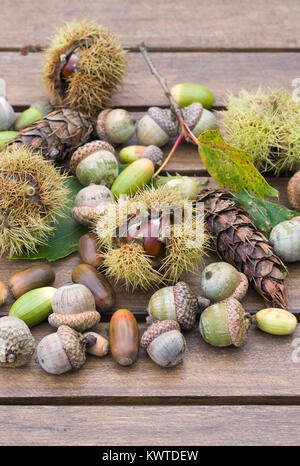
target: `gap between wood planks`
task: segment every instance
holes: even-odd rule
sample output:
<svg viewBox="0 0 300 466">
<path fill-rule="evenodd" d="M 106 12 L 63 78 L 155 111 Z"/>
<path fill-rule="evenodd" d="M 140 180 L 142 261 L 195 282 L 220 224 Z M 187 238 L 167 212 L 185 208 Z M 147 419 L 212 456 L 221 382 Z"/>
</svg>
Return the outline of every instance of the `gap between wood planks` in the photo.
<svg viewBox="0 0 300 466">
<path fill-rule="evenodd" d="M 191 47 L 178 46 L 170 47 L 155 47 L 147 46 L 148 51 L 151 53 L 174 53 L 178 52 L 197 53 L 296 53 L 300 52 L 300 48 L 298 47 L 288 48 L 284 47 L 274 48 L 270 47 L 260 48 L 243 48 L 233 47 L 229 48 L 223 47 L 199 47 L 201 48 Z M 18 47 L 0 47 L 0 52 L 12 52 L 21 53 L 22 48 Z M 131 53 L 140 53 L 139 48 L 137 47 L 124 46 L 125 50 Z M 38 47 L 46 51 L 46 46 L 39 46 Z M 40 51 L 32 52 L 27 53 L 41 53 Z M 29 45 L 35 46 L 35 44 L 31 44 Z"/>
<path fill-rule="evenodd" d="M 299 406 L 300 401 L 300 397 L 296 396 L 245 396 L 195 397 L 173 396 L 163 397 L 147 397 L 143 396 L 137 397 L 116 397 L 98 396 L 100 397 L 86 396 L 74 396 L 52 397 L 42 397 L 38 398 L 22 397 L 0 398 L 0 406 L 45 406 L 115 406 L 156 406 L 160 405 L 169 406 L 253 406 L 257 405 L 262 406 Z"/>
</svg>

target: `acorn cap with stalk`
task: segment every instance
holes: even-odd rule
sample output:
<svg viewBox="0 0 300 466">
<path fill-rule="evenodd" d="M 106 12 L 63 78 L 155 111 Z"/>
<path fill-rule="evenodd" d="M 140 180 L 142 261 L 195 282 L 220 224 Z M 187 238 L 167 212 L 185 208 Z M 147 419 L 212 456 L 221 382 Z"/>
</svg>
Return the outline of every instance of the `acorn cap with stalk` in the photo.
<svg viewBox="0 0 300 466">
<path fill-rule="evenodd" d="M 150 317 L 159 320 L 173 320 L 177 321 L 183 330 L 191 330 L 194 326 L 199 305 L 208 305 L 209 301 L 202 298 L 197 298 L 190 288 L 185 282 L 181 281 L 176 284 L 177 285 L 162 288 L 154 293 L 150 299 L 148 306 L 148 312 Z"/>
<path fill-rule="evenodd" d="M 187 124 L 191 130 L 194 136 L 198 138 L 200 134 L 208 130 L 217 129 L 219 125 L 217 120 L 214 114 L 210 111 L 206 109 L 199 103 L 196 102 L 188 106 L 183 109 L 183 116 L 184 120 Z"/>
<path fill-rule="evenodd" d="M 233 345 L 237 347 L 242 346 L 246 339 L 248 331 L 251 325 L 250 317 L 239 302 L 234 298 L 228 298 L 228 299 L 212 305 L 205 309 L 201 315 L 199 325 L 201 334 L 205 341 L 211 345 L 221 347 Z"/>
</svg>

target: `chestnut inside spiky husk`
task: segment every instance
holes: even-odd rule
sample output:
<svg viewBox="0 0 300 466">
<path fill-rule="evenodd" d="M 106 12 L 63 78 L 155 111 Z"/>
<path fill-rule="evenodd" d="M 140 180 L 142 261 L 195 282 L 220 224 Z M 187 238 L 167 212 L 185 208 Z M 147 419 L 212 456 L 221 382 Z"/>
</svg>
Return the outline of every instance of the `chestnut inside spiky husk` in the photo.
<svg viewBox="0 0 300 466">
<path fill-rule="evenodd" d="M 122 79 L 126 63 L 126 55 L 117 38 L 103 27 L 92 21 L 85 20 L 80 22 L 71 22 L 59 29 L 46 51 L 46 60 L 43 70 L 43 78 L 49 93 L 53 100 L 59 104 L 75 108 L 91 115 L 95 114 L 109 104 L 111 94 Z"/>
<path fill-rule="evenodd" d="M 10 256 L 35 250 L 37 246 L 45 242 L 53 229 L 52 223 L 57 215 L 62 215 L 62 209 L 68 199 L 68 190 L 63 183 L 66 178 L 50 162 L 43 159 L 41 153 L 32 153 L 27 147 L 19 146 L 2 152 L 0 159 L 0 255 L 6 251 Z"/>
<path fill-rule="evenodd" d="M 161 283 L 175 283 L 184 272 L 194 270 L 202 259 L 206 245 L 206 238 L 203 225 L 203 217 L 195 212 L 195 207 L 190 203 L 186 204 L 178 192 L 163 186 L 157 189 L 149 188 L 139 192 L 125 203 L 122 198 L 109 206 L 108 211 L 97 221 L 96 230 L 103 255 L 103 265 L 108 276 L 125 283 L 126 287 L 148 289 Z M 189 222 L 183 225 L 182 218 L 183 208 L 190 213 Z"/>
</svg>

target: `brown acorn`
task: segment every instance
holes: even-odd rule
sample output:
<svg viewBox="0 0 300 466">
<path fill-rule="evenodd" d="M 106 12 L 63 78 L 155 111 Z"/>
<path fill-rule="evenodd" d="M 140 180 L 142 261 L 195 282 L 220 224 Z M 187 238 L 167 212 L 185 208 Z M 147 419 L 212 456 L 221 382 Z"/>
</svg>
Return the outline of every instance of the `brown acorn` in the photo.
<svg viewBox="0 0 300 466">
<path fill-rule="evenodd" d="M 124 309 L 120 309 L 114 313 L 111 319 L 109 329 L 109 337 L 112 356 L 117 363 L 123 366 L 128 366 L 133 364 L 138 359 L 139 343 L 139 333 L 137 321 L 132 313 L 128 310 Z"/>
<path fill-rule="evenodd" d="M 78 284 L 85 285 L 92 293 L 94 297 L 96 304 L 96 308 L 100 311 L 106 312 L 114 306 L 115 302 L 115 292 L 113 288 L 102 273 L 98 272 L 96 268 L 91 265 L 87 264 L 80 264 L 73 270 L 72 274 L 72 278 L 73 282 Z"/>
<path fill-rule="evenodd" d="M 290 203 L 292 207 L 298 211 L 300 211 L 300 171 L 299 171 L 294 174 L 290 180 L 289 180 L 287 189 L 288 193 L 288 198 Z"/>
<path fill-rule="evenodd" d="M 98 240 L 96 235 L 92 233 L 87 233 L 81 237 L 78 243 L 78 251 L 80 256 L 83 263 L 88 264 L 94 267 L 98 267 L 103 263 L 103 259 L 98 249 Z"/>
<path fill-rule="evenodd" d="M 5 304 L 6 300 L 8 296 L 8 289 L 4 284 L 3 282 L 0 282 L 0 307 Z"/>
<path fill-rule="evenodd" d="M 55 278 L 55 273 L 52 267 L 46 264 L 40 264 L 23 270 L 15 274 L 10 278 L 9 282 L 9 286 L 13 294 L 16 299 L 27 292 L 34 289 L 49 286 L 54 282 Z"/>
</svg>

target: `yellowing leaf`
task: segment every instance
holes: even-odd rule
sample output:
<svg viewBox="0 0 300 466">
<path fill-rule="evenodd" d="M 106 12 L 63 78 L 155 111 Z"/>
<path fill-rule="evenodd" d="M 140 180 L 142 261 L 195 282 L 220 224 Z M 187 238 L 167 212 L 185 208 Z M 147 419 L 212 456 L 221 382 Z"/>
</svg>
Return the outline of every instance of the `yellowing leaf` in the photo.
<svg viewBox="0 0 300 466">
<path fill-rule="evenodd" d="M 225 142 L 219 130 L 209 130 L 200 135 L 198 139 L 199 142 L 198 149 L 199 154 L 208 172 L 222 188 L 225 186 L 234 191 L 239 193 L 245 188 L 253 193 L 262 200 L 266 196 L 278 196 L 278 191 L 269 185 L 264 178 L 254 166 L 250 155 L 248 152 L 231 147 Z"/>
</svg>

